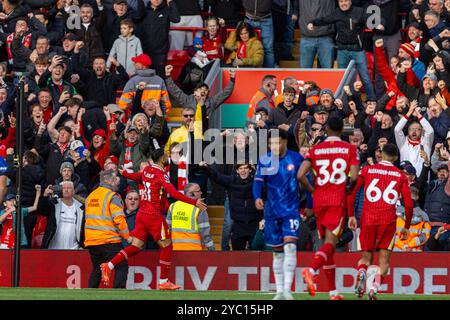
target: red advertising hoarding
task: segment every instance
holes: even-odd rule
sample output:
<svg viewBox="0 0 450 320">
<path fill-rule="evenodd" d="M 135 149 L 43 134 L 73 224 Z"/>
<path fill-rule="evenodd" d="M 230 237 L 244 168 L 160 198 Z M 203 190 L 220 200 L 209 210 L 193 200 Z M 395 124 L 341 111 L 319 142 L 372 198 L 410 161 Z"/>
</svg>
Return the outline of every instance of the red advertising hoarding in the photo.
<svg viewBox="0 0 450 320">
<path fill-rule="evenodd" d="M 272 267 L 271 252 L 174 252 L 172 269 L 170 278 L 185 289 L 194 290 L 247 290 L 270 291 L 275 289 Z M 87 288 L 89 276 L 92 270 L 89 254 L 87 250 L 74 251 L 56 250 L 23 250 L 21 254 L 21 273 L 20 286 L 28 287 Z M 450 253 L 395 253 L 392 258 L 390 271 L 380 292 L 404 294 L 422 293 L 429 294 L 450 293 L 450 276 L 448 270 L 450 266 Z M 135 289 L 154 290 L 159 275 L 158 251 L 146 251 L 130 259 L 127 288 Z M 336 276 L 337 289 L 342 292 L 353 292 L 357 261 L 361 255 L 357 253 L 339 253 L 334 257 L 337 265 Z M 12 284 L 12 251 L 0 250 L 0 286 L 7 287 Z M 301 276 L 302 267 L 308 266 L 314 255 L 310 253 L 299 253 L 293 288 L 296 292 L 304 292 L 306 287 Z M 324 292 L 328 290 L 325 276 L 319 274 L 318 291 Z"/>
</svg>

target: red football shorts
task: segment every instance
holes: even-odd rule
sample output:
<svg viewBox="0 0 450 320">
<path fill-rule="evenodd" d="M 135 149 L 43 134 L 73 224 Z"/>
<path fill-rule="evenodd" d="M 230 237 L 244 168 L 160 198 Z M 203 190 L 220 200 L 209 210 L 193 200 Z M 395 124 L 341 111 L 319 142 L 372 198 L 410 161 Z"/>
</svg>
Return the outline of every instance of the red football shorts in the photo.
<svg viewBox="0 0 450 320">
<path fill-rule="evenodd" d="M 144 242 L 147 242 L 149 236 L 151 235 L 154 241 L 156 242 L 167 239 L 171 239 L 170 231 L 167 223 L 164 217 L 161 214 L 161 217 L 156 217 L 138 213 L 136 219 L 135 230 L 131 231 L 131 235 Z"/>
<path fill-rule="evenodd" d="M 346 210 L 345 208 L 338 206 L 322 206 L 320 207 L 314 207 L 314 211 L 316 216 L 316 221 L 317 229 L 320 238 L 325 237 L 325 229 L 330 230 L 335 236 L 339 238 L 343 230 L 345 220 Z"/>
<path fill-rule="evenodd" d="M 358 241 L 358 249 L 365 251 L 372 251 L 376 249 L 392 250 L 394 246 L 395 242 L 396 226 L 396 222 L 386 225 L 375 225 L 361 226 Z"/>
</svg>

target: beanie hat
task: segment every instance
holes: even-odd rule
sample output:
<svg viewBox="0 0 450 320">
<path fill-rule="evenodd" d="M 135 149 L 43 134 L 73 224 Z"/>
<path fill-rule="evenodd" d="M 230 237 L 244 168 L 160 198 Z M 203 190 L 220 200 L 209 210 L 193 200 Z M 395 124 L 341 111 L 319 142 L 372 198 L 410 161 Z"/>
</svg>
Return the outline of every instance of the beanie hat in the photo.
<svg viewBox="0 0 450 320">
<path fill-rule="evenodd" d="M 65 162 L 63 162 L 60 167 L 60 173 L 63 169 L 67 168 L 71 170 L 73 173 L 74 171 L 74 167 L 72 163 L 67 161 Z"/>
<path fill-rule="evenodd" d="M 195 37 L 193 41 L 193 44 L 194 46 L 198 45 L 202 45 L 204 44 L 202 38 L 200 37 Z"/>
<path fill-rule="evenodd" d="M 111 155 L 105 158 L 105 163 L 107 159 L 111 160 L 111 162 L 112 162 L 117 166 L 119 165 L 119 161 L 117 157 L 113 155 Z"/>
<path fill-rule="evenodd" d="M 433 73 L 428 73 L 424 75 L 422 79 L 422 81 L 426 78 L 428 78 L 433 81 L 438 81 L 437 76 Z"/>
<path fill-rule="evenodd" d="M 329 94 L 334 100 L 334 95 L 332 90 L 330 89 L 322 89 L 320 92 L 319 96 L 322 96 L 324 94 Z"/>
<path fill-rule="evenodd" d="M 400 47 L 400 49 L 404 50 L 407 54 L 413 57 L 414 57 L 415 53 L 415 47 L 410 43 L 403 43 Z"/>
<path fill-rule="evenodd" d="M 92 137 L 95 137 L 93 136 L 98 135 L 105 139 L 106 139 L 107 135 L 106 137 L 106 133 L 105 130 L 101 129 L 98 129 L 93 133 Z"/>
</svg>

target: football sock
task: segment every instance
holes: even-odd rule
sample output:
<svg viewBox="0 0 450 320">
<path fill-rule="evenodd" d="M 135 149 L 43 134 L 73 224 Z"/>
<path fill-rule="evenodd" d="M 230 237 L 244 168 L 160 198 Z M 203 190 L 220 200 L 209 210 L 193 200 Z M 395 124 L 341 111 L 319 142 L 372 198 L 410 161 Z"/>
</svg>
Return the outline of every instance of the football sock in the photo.
<svg viewBox="0 0 450 320">
<path fill-rule="evenodd" d="M 284 252 L 284 262 L 283 266 L 284 280 L 284 291 L 286 292 L 290 292 L 291 290 L 293 280 L 297 261 L 297 259 L 296 244 L 292 243 L 287 243 L 289 244 L 285 244 L 283 248 Z"/>
<path fill-rule="evenodd" d="M 363 272 L 367 274 L 368 266 L 365 264 L 360 264 L 359 266 L 358 264 L 357 270 L 358 268 L 358 272 Z"/>
<path fill-rule="evenodd" d="M 383 282 L 385 278 L 385 276 L 383 276 L 377 272 L 377 275 L 376 273 L 375 278 L 372 286 L 375 292 L 379 292 L 378 291 Z"/>
<path fill-rule="evenodd" d="M 273 252 L 273 269 L 276 287 L 276 292 L 278 293 L 282 293 L 283 291 L 284 282 L 283 265 L 285 259 L 284 256 L 284 252 Z"/>
<path fill-rule="evenodd" d="M 160 254 L 160 268 L 161 270 L 160 279 L 164 280 L 168 278 L 168 275 L 171 268 L 171 260 L 173 247 L 171 243 L 170 245 L 166 247 L 161 249 Z"/>
<path fill-rule="evenodd" d="M 126 260 L 130 259 L 128 258 L 135 255 L 141 251 L 141 249 L 133 245 L 131 245 L 123 249 L 109 262 L 108 263 L 109 268 L 112 270 L 115 268 L 113 267 Z"/>
<path fill-rule="evenodd" d="M 326 263 L 323 267 L 324 272 L 325 272 L 328 283 L 330 293 L 336 291 L 335 276 L 336 270 L 336 266 L 334 261 L 334 257 L 333 255 L 329 255 Z"/>
<path fill-rule="evenodd" d="M 329 256 L 333 255 L 335 249 L 331 243 L 325 243 L 315 254 L 313 262 L 312 261 L 311 267 L 314 271 L 315 272 L 321 268 L 327 261 Z"/>
</svg>

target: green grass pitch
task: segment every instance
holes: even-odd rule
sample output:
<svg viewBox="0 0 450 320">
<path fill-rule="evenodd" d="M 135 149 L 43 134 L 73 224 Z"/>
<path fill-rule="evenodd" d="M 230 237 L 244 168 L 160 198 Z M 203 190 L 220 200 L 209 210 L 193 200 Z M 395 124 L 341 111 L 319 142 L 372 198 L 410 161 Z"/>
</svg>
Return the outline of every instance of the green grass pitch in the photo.
<svg viewBox="0 0 450 320">
<path fill-rule="evenodd" d="M 174 291 L 132 290 L 91 289 L 62 289 L 54 288 L 50 289 L 46 288 L 0 288 L 0 300 L 271 300 L 275 294 L 269 293 L 250 291 L 243 292 L 235 291 L 192 291 L 188 290 Z M 379 300 L 450 300 L 450 295 L 405 295 L 379 294 Z M 294 293 L 295 300 L 328 300 L 328 293 L 318 293 L 314 298 L 305 293 Z M 344 294 L 346 300 L 358 300 L 354 294 Z"/>
</svg>

